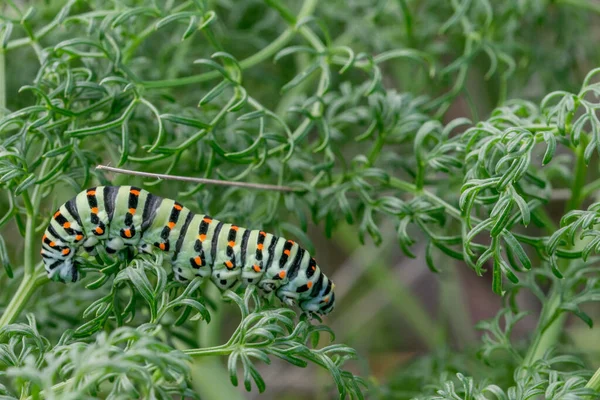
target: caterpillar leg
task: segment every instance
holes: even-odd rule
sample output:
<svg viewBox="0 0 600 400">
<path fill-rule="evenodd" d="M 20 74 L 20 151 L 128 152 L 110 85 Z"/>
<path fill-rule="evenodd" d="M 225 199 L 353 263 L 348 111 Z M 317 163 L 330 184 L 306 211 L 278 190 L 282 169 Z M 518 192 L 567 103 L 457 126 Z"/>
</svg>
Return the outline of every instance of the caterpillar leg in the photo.
<svg viewBox="0 0 600 400">
<path fill-rule="evenodd" d="M 203 264 L 201 256 L 187 258 L 185 257 L 180 257 L 172 264 L 172 268 L 175 280 L 182 282 L 187 282 L 191 281 L 197 277 L 205 278 L 210 275 L 211 271 L 210 267 Z M 145 247 L 143 245 L 139 247 L 141 252 L 153 252 L 154 247 L 149 245 Z"/>
<path fill-rule="evenodd" d="M 280 288 L 276 293 L 277 297 L 285 304 L 291 307 L 295 307 L 298 303 L 298 297 L 299 297 L 297 293 L 288 291 L 286 290 L 282 290 L 282 288 Z"/>
<path fill-rule="evenodd" d="M 195 271 L 191 269 L 182 267 L 183 266 L 177 265 L 173 265 L 174 279 L 180 282 L 188 282 L 192 280 L 196 277 L 198 276 L 202 276 Z"/>
<path fill-rule="evenodd" d="M 275 284 L 272 282 L 267 282 L 261 281 L 263 282 L 260 282 L 259 286 L 264 293 L 268 294 L 274 292 L 276 288 Z"/>
<path fill-rule="evenodd" d="M 293 308 L 295 307 L 297 303 L 296 303 L 295 299 L 289 297 L 285 297 L 281 299 L 283 303 L 287 305 L 288 307 Z"/>
<path fill-rule="evenodd" d="M 99 243 L 99 240 L 94 236 L 89 236 L 83 243 L 83 247 L 85 251 L 86 252 L 92 256 L 96 254 L 95 246 Z"/>
<path fill-rule="evenodd" d="M 146 243 L 142 243 L 142 244 L 138 246 L 138 251 L 141 253 L 151 254 L 153 251 L 153 247 Z"/>
<path fill-rule="evenodd" d="M 242 270 L 241 277 L 244 287 L 249 285 L 258 283 L 264 275 L 264 266 L 262 261 L 256 260 L 254 256 L 253 258 L 247 261 L 247 266 L 243 267 Z"/>
<path fill-rule="evenodd" d="M 242 283 L 240 279 L 240 270 L 214 270 L 211 279 L 218 288 L 222 290 L 235 289 Z"/>
<path fill-rule="evenodd" d="M 113 254 L 117 252 L 125 247 L 125 244 L 121 238 L 116 237 L 106 242 L 105 248 L 108 254 Z"/>
<path fill-rule="evenodd" d="M 185 276 L 184 272 L 181 267 L 177 267 L 175 268 L 174 269 L 174 279 L 180 282 L 185 283 L 183 282 L 187 282 L 190 280 Z"/>
</svg>

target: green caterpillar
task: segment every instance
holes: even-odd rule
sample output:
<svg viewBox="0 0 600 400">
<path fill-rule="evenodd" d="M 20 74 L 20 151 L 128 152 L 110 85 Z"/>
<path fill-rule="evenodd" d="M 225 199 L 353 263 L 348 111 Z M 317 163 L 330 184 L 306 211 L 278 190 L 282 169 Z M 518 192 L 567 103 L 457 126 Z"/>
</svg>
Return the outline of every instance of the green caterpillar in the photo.
<svg viewBox="0 0 600 400">
<path fill-rule="evenodd" d="M 171 257 L 175 278 L 183 283 L 197 277 L 209 278 L 222 290 L 254 284 L 266 293 L 274 292 L 286 305 L 293 306 L 296 302 L 305 313 L 324 315 L 332 311 L 334 304 L 333 283 L 320 270 L 316 262 L 307 251 L 294 242 L 257 230 L 249 230 L 202 215 L 195 214 L 174 200 L 164 199 L 139 188 L 128 186 L 101 186 L 83 191 L 60 207 L 51 220 L 42 239 L 41 253 L 49 278 L 63 282 L 78 280 L 78 266 L 74 256 L 80 247 L 90 254 L 94 254 L 96 245 L 104 245 L 108 254 L 113 254 L 129 246 L 146 253 L 152 252 L 154 247 L 164 252 L 166 257 Z"/>
</svg>

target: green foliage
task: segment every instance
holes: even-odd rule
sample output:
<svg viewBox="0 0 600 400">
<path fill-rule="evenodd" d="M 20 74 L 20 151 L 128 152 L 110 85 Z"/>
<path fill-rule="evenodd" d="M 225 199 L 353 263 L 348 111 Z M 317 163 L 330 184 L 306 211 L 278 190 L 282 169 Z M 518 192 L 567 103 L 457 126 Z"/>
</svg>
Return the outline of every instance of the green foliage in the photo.
<svg viewBox="0 0 600 400">
<path fill-rule="evenodd" d="M 8 2 L 0 7 L 0 297 L 0 394 L 12 398 L 121 398 L 193 396 L 196 391 L 190 378 L 194 360 L 206 356 L 227 356 L 230 382 L 263 391 L 268 384 L 259 365 L 278 358 L 297 368 L 315 364 L 329 373 L 340 397 L 361 398 L 367 382 L 343 368 L 358 353 L 346 345 L 321 343 L 334 337 L 330 327 L 305 320 L 270 298 L 261 298 L 253 291 L 212 296 L 210 285 L 196 280 L 186 287 L 172 281 L 168 262 L 159 255 L 82 258 L 84 280 L 67 288 L 47 281 L 37 255 L 41 233 L 54 209 L 82 189 L 97 184 L 135 184 L 180 201 L 194 210 L 299 240 L 318 257 L 326 256 L 318 240 L 310 241 L 307 232 L 312 223 L 344 248 L 356 247 L 346 237 L 380 245 L 392 233 L 405 257 L 417 257 L 422 248 L 429 270 L 447 272 L 453 262 L 464 264 L 479 276 L 491 275 L 491 290 L 505 302 L 494 319 L 477 324 L 485 330 L 479 347 L 460 355 L 440 348 L 370 388 L 374 397 L 455 399 L 556 398 L 599 398 L 600 380 L 585 368 L 589 366 L 560 334 L 569 314 L 592 326 L 596 316 L 583 304 L 600 301 L 597 256 L 600 245 L 597 172 L 600 143 L 598 56 L 593 35 L 600 9 L 588 0 L 520 1 L 423 0 L 287 1 L 80 1 Z M 291 186 L 293 191 L 281 192 L 112 176 L 93 168 L 101 163 L 149 172 Z M 396 294 L 401 316 L 428 319 L 400 282 L 394 282 L 386 267 L 370 268 L 374 289 Z M 433 320 L 412 326 L 430 347 L 439 342 Z M 526 340 L 511 337 L 526 315 L 537 318 L 537 327 Z M 516 299 L 525 292 L 541 303 L 541 312 L 523 307 Z M 345 293 L 358 294 L 367 287 L 360 278 L 346 280 Z M 220 343 L 205 340 L 222 326 L 234 332 Z M 229 301 L 240 309 L 231 327 L 225 323 Z M 568 191 L 564 212 L 556 212 L 556 193 Z M 339 308 L 353 307 L 347 299 Z"/>
<path fill-rule="evenodd" d="M 4 387 L 0 387 L 0 393 L 9 399 L 17 399 L 17 393 L 21 396 L 29 394 L 33 398 L 37 398 L 41 395 L 45 398 L 87 398 L 103 392 L 102 384 L 111 382 L 112 389 L 106 393 L 106 398 L 137 397 L 167 399 L 175 395 L 196 397 L 190 388 L 186 378 L 189 372 L 188 357 L 183 352 L 173 349 L 155 337 L 160 331 L 160 326 L 146 324 L 135 327 L 120 327 L 108 334 L 103 332 L 96 336 L 95 341 L 90 343 L 73 340 L 72 331 L 65 332 L 56 345 L 51 347 L 49 340 L 39 334 L 34 316 L 28 315 L 28 324 L 14 324 L 1 329 L 0 334 L 6 341 L 0 348 L 0 359 L 6 370 L 3 374 L 13 382 L 16 391 L 12 393 Z"/>
<path fill-rule="evenodd" d="M 202 349 L 195 351 L 188 351 L 188 354 L 229 354 L 228 367 L 232 383 L 237 386 L 238 382 L 238 364 L 242 367 L 245 388 L 249 391 L 253 381 L 261 392 L 266 386 L 252 359 L 257 359 L 269 364 L 271 355 L 299 367 L 306 367 L 309 361 L 328 369 L 331 373 L 341 397 L 349 396 L 353 398 L 361 396 L 361 386 L 366 384 L 358 377 L 340 368 L 347 360 L 356 358 L 355 350 L 345 345 L 334 344 L 318 349 L 314 348 L 319 341 L 321 332 L 325 332 L 333 340 L 335 336 L 328 326 L 320 325 L 316 326 L 311 324 L 303 317 L 298 324 L 294 324 L 295 313 L 288 309 L 266 309 L 261 306 L 262 301 L 254 288 L 250 288 L 246 291 L 243 299 L 234 293 L 228 291 L 224 296 L 238 305 L 242 315 L 242 320 L 226 344 L 208 349 Z"/>
</svg>

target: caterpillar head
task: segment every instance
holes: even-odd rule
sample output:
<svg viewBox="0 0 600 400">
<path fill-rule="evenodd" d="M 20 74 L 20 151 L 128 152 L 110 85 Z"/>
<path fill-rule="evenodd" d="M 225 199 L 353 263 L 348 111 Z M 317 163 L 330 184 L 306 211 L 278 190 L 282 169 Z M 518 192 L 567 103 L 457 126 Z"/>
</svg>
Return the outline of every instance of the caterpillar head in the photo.
<svg viewBox="0 0 600 400">
<path fill-rule="evenodd" d="M 65 282 L 76 282 L 79 276 L 78 271 L 78 266 L 73 256 L 66 258 L 58 258 L 44 257 L 43 262 L 49 278 L 54 281 Z"/>
</svg>

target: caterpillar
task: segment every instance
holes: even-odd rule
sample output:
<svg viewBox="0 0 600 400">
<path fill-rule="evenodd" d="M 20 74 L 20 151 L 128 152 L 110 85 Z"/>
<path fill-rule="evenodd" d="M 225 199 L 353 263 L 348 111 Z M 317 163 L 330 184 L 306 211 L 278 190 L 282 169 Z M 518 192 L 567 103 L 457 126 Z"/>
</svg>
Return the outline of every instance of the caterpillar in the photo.
<svg viewBox="0 0 600 400">
<path fill-rule="evenodd" d="M 83 191 L 59 207 L 51 219 L 42 239 L 41 255 L 49 278 L 60 282 L 77 281 L 79 277 L 78 266 L 75 256 L 80 248 L 94 256 L 97 246 L 103 246 L 108 254 L 112 255 L 127 248 L 132 248 L 144 253 L 162 251 L 168 260 L 170 256 L 175 279 L 181 282 L 187 282 L 197 277 L 208 278 L 223 291 L 254 284 L 265 293 L 274 292 L 281 301 L 289 306 L 298 305 L 302 311 L 310 315 L 327 315 L 334 307 L 334 284 L 320 269 L 313 257 L 295 242 L 258 230 L 249 230 L 230 223 L 225 223 L 206 215 L 196 214 L 176 201 L 160 197 L 140 188 L 131 186 L 97 186 Z"/>
</svg>

